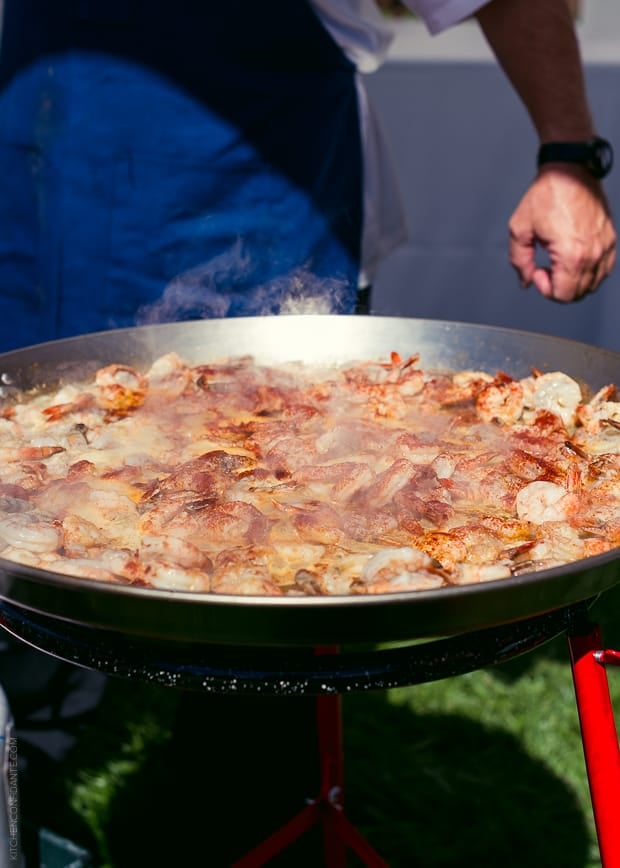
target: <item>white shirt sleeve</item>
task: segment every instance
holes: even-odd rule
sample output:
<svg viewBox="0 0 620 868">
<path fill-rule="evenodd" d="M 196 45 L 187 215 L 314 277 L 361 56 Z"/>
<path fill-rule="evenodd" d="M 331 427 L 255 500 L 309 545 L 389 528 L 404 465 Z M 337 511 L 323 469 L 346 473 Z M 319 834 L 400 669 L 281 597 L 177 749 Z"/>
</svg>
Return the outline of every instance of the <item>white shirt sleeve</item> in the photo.
<svg viewBox="0 0 620 868">
<path fill-rule="evenodd" d="M 403 0 L 404 5 L 421 17 L 430 33 L 434 35 L 456 24 L 469 17 L 484 5 L 489 0 Z"/>
<path fill-rule="evenodd" d="M 325 27 L 359 71 L 367 73 L 375 71 L 385 59 L 394 35 L 392 25 L 388 17 L 382 14 L 374 0 L 310 0 L 310 4 Z"/>
</svg>

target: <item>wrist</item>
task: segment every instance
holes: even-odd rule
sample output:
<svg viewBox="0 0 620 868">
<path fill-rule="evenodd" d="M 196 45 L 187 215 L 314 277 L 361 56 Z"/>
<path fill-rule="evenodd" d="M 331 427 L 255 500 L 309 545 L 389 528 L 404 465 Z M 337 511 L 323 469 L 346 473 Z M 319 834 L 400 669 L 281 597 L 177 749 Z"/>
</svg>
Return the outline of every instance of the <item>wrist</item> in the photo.
<svg viewBox="0 0 620 868">
<path fill-rule="evenodd" d="M 609 141 L 597 136 L 585 140 L 545 141 L 538 150 L 537 164 L 539 169 L 547 165 L 558 167 L 563 166 L 579 167 L 584 170 L 593 178 L 599 180 L 605 177 L 610 172 L 613 165 L 613 149 Z"/>
</svg>

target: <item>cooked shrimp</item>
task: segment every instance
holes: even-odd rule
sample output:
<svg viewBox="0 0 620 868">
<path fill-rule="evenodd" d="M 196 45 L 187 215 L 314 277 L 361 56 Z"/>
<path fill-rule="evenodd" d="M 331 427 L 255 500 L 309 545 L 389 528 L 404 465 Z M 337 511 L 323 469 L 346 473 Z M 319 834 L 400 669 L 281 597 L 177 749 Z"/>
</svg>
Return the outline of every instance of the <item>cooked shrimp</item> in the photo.
<svg viewBox="0 0 620 868">
<path fill-rule="evenodd" d="M 352 589 L 357 593 L 372 594 L 427 590 L 440 587 L 446 582 L 438 569 L 436 562 L 423 551 L 409 547 L 384 549 L 370 558 L 361 570 L 360 581 Z"/>
<path fill-rule="evenodd" d="M 494 382 L 494 377 L 484 372 L 472 370 L 466 370 L 455 373 L 449 380 L 442 380 L 443 392 L 437 390 L 435 397 L 441 405 L 447 407 L 473 401 L 485 386 Z"/>
<path fill-rule="evenodd" d="M 555 483 L 543 481 L 534 481 L 525 486 L 517 495 L 516 502 L 516 510 L 519 518 L 536 524 L 552 521 L 564 521 L 577 511 L 579 501 L 578 495 Z"/>
<path fill-rule="evenodd" d="M 535 410 L 545 410 L 553 413 L 559 417 L 567 429 L 576 425 L 578 408 L 582 401 L 582 395 L 581 388 L 577 382 L 562 372 L 551 372 L 521 381 L 524 388 L 526 406 Z"/>
<path fill-rule="evenodd" d="M 346 382 L 363 393 L 367 389 L 388 384 L 398 384 L 405 387 L 405 394 L 413 395 L 418 393 L 424 384 L 424 376 L 422 371 L 416 367 L 420 357 L 416 354 L 404 360 L 397 352 L 391 352 L 390 362 L 363 362 L 344 370 L 343 375 Z"/>
<path fill-rule="evenodd" d="M 496 561 L 501 558 L 504 548 L 504 543 L 502 539 L 481 525 L 462 525 L 444 531 L 436 530 L 425 531 L 423 536 L 417 540 L 417 546 L 448 570 L 454 569 L 457 563 L 464 562 L 475 564 L 482 564 Z"/>
<path fill-rule="evenodd" d="M 347 508 L 343 515 L 343 524 L 348 535 L 354 540 L 359 541 L 376 542 L 382 544 L 391 544 L 390 540 L 398 536 L 398 521 L 389 505 L 381 509 L 353 509 Z M 410 541 L 409 534 L 407 541 Z"/>
<path fill-rule="evenodd" d="M 173 472 L 155 480 L 143 496 L 142 500 L 148 500 L 170 492 L 190 492 L 205 499 L 218 497 L 230 483 L 238 473 L 253 466 L 253 460 L 244 456 L 228 453 L 223 450 L 216 450 L 204 454 L 178 465 Z"/>
<path fill-rule="evenodd" d="M 192 506 L 191 502 L 181 506 L 161 528 L 168 535 L 188 540 L 207 553 L 224 545 L 231 546 L 261 543 L 267 536 L 270 526 L 269 520 L 252 504 L 241 501 L 231 501 L 214 505 L 207 503 Z M 157 531 L 151 522 L 141 522 L 141 527 L 151 533 Z"/>
<path fill-rule="evenodd" d="M 269 568 L 263 559 L 257 560 L 249 556 L 247 551 L 241 549 L 221 552 L 217 557 L 211 579 L 211 590 L 217 593 L 226 594 L 257 595 L 272 595 L 281 596 L 283 592 L 273 579 Z"/>
<path fill-rule="evenodd" d="M 149 391 L 153 390 L 156 394 L 156 400 L 160 400 L 164 397 L 169 400 L 183 394 L 193 382 L 194 372 L 176 353 L 172 352 L 162 356 L 155 360 L 145 375 L 145 379 L 149 385 Z"/>
<path fill-rule="evenodd" d="M 400 455 L 415 464 L 427 465 L 434 461 L 438 456 L 441 450 L 440 443 L 433 437 L 433 442 L 427 443 L 420 437 L 414 434 L 408 433 L 399 436 L 396 442 L 396 446 Z"/>
<path fill-rule="evenodd" d="M 92 565 L 91 577 L 95 578 L 98 571 L 105 569 L 114 576 L 117 581 L 123 580 L 128 583 L 144 583 L 143 570 L 143 564 L 138 561 L 136 554 L 125 549 L 112 549 L 108 547 L 94 547 L 81 549 L 77 547 L 69 552 L 66 552 L 55 560 L 57 572 L 63 572 L 63 564 L 79 563 L 77 568 L 84 577 L 88 577 L 88 564 Z M 67 572 L 72 572 L 68 567 Z"/>
<path fill-rule="evenodd" d="M 531 481 L 538 479 L 544 479 L 551 481 L 561 475 L 557 472 L 552 461 L 547 458 L 538 457 L 527 451 L 520 449 L 513 449 L 502 463 L 502 469 L 507 473 L 518 476 L 521 479 L 527 479 Z"/>
<path fill-rule="evenodd" d="M 96 527 L 105 528 L 108 540 L 115 545 L 124 545 L 130 548 L 134 548 L 136 544 L 136 522 L 138 514 L 136 504 L 127 496 L 109 487 L 100 488 L 87 486 L 87 495 L 69 507 L 68 514 L 84 519 Z"/>
<path fill-rule="evenodd" d="M 484 564 L 457 563 L 451 571 L 447 575 L 448 582 L 451 584 L 461 585 L 479 583 L 509 577 L 512 573 L 512 566 L 510 560 L 503 560 L 494 563 Z"/>
<path fill-rule="evenodd" d="M 70 557 L 75 554 L 77 556 L 86 549 L 104 547 L 107 543 L 107 538 L 105 533 L 89 520 L 77 515 L 66 515 L 62 522 L 63 538 L 63 548 L 66 554 Z"/>
<path fill-rule="evenodd" d="M 394 498 L 395 515 L 401 527 L 411 528 L 413 523 L 423 519 L 435 526 L 443 525 L 455 514 L 455 510 L 449 501 L 449 494 L 440 489 L 429 492 L 422 492 L 423 496 L 415 493 L 415 486 L 410 486 L 406 489 L 398 492 Z"/>
<path fill-rule="evenodd" d="M 138 522 L 138 531 L 141 536 L 156 536 L 164 532 L 170 534 L 170 522 L 183 512 L 189 500 L 185 495 L 178 497 L 173 494 L 159 499 L 154 503 L 149 502 L 148 507 L 144 512 L 140 511 L 140 516 Z M 180 533 L 181 539 L 186 534 Z"/>
<path fill-rule="evenodd" d="M 53 562 L 46 566 L 48 570 L 72 577 L 79 578 L 116 583 L 120 582 L 117 575 L 107 567 L 95 559 L 77 557 L 73 558 L 63 558 Z"/>
<path fill-rule="evenodd" d="M 136 370 L 128 366 L 117 364 L 112 364 L 97 371 L 95 378 L 95 383 L 97 387 L 96 399 L 99 406 L 116 415 L 125 415 L 142 404 L 146 395 L 147 385 L 146 378 Z"/>
<path fill-rule="evenodd" d="M 65 516 L 72 506 L 79 502 L 88 498 L 90 490 L 87 480 L 66 481 L 62 479 L 57 479 L 49 482 L 31 495 L 32 500 L 40 511 L 57 517 L 61 519 Z"/>
<path fill-rule="evenodd" d="M 10 545 L 17 549 L 23 549 L 38 554 L 57 551 L 62 541 L 62 533 L 52 516 L 32 511 L 0 515 L 0 538 L 6 545 Z"/>
<path fill-rule="evenodd" d="M 80 393 L 72 400 L 47 406 L 42 411 L 43 416 L 49 421 L 56 422 L 66 416 L 81 413 L 85 410 L 89 410 L 94 405 L 95 401 L 94 395 L 87 393 Z M 74 425 L 76 420 L 72 420 Z"/>
<path fill-rule="evenodd" d="M 458 462 L 457 456 L 441 451 L 433 458 L 431 465 L 438 479 L 450 479 L 454 473 Z"/>
<path fill-rule="evenodd" d="M 615 396 L 615 387 L 611 385 L 602 388 L 587 404 L 578 407 L 578 418 L 582 427 L 577 429 L 572 440 L 578 445 L 586 445 L 590 454 L 599 454 L 617 451 L 620 447 L 620 402 L 608 400 Z"/>
<path fill-rule="evenodd" d="M 425 382 L 425 374 L 415 366 L 419 357 L 415 355 L 403 360 L 398 353 L 392 353 L 390 363 L 364 363 L 348 369 L 343 372 L 344 379 L 351 390 L 351 397 L 368 412 L 378 417 L 395 418 L 402 414 L 406 408 L 408 400 L 422 392 Z"/>
<path fill-rule="evenodd" d="M 169 535 L 147 535 L 140 538 L 139 551 L 139 556 L 146 561 L 156 560 L 178 565 L 183 568 L 210 569 L 212 565 L 207 555 L 188 540 Z"/>
<path fill-rule="evenodd" d="M 537 539 L 527 553 L 514 559 L 517 563 L 521 561 L 532 562 L 536 569 L 545 569 L 554 566 L 571 562 L 593 555 L 602 553 L 609 550 L 611 546 L 609 542 L 599 537 L 584 537 L 580 531 L 560 520 L 550 520 L 539 526 L 537 530 Z"/>
<path fill-rule="evenodd" d="M 326 497 L 342 504 L 373 481 L 374 475 L 367 464 L 352 462 L 342 462 L 325 465 L 303 465 L 292 473 L 292 481 L 303 485 L 311 496 Z"/>
<path fill-rule="evenodd" d="M 326 595 L 341 595 L 351 593 L 353 583 L 359 581 L 362 571 L 373 554 L 367 551 L 354 552 L 335 546 L 328 549 L 328 556 L 321 561 L 314 564 L 310 569 L 302 568 L 295 573 L 295 585 L 309 593 L 318 593 Z"/>
<path fill-rule="evenodd" d="M 258 446 L 259 453 L 264 455 L 265 462 L 280 479 L 294 472 L 297 468 L 308 464 L 316 453 L 316 446 L 307 439 L 288 433 L 275 439 L 270 443 L 262 443 L 257 437 L 253 440 Z M 269 447 L 264 451 L 265 446 Z"/>
<path fill-rule="evenodd" d="M 373 509 L 379 509 L 392 501 L 397 492 L 407 485 L 416 472 L 416 465 L 406 459 L 398 459 L 386 470 L 381 473 L 372 484 L 357 492 L 353 499 L 353 503 L 362 503 Z"/>
<path fill-rule="evenodd" d="M 53 552 L 35 552 L 27 549 L 9 545 L 3 547 L 3 541 L 0 539 L 0 557 L 7 560 L 20 564 L 41 569 L 53 569 L 52 564 L 56 563 L 58 559 L 58 555 Z"/>
<path fill-rule="evenodd" d="M 476 401 L 476 411 L 482 420 L 488 422 L 496 421 L 502 423 L 511 424 L 517 421 L 522 414 L 524 403 L 524 389 L 519 381 L 511 380 L 507 382 L 495 382 L 485 385 L 479 392 Z"/>
<path fill-rule="evenodd" d="M 78 576 L 214 593 L 321 594 L 375 593 L 490 580 L 571 557 L 580 558 L 620 543 L 620 409 L 613 386 L 603 388 L 585 405 L 576 381 L 559 372 L 514 379 L 499 370 L 494 376 L 474 370 L 453 374 L 423 370 L 416 355 L 319 371 L 302 366 L 260 367 L 250 358 L 193 367 L 171 352 L 157 359 L 145 375 L 126 365 L 108 365 L 87 381 L 26 397 L 0 412 L 0 546 L 4 557 Z M 569 529 L 563 537 L 554 526 L 559 521 Z"/>
<path fill-rule="evenodd" d="M 588 483 L 594 488 L 601 488 L 616 492 L 620 497 L 620 454 L 608 453 L 604 453 L 599 455 L 588 464 L 586 471 Z"/>
<path fill-rule="evenodd" d="M 157 589 L 205 592 L 211 590 L 209 575 L 204 571 L 182 567 L 177 564 L 166 563 L 165 561 L 148 561 L 144 566 L 144 580 Z"/>
<path fill-rule="evenodd" d="M 327 544 L 337 544 L 343 540 L 345 536 L 342 517 L 335 509 L 328 504 L 316 501 L 310 501 L 303 506 L 285 505 L 281 508 L 290 514 L 291 523 L 301 540 L 314 543 Z"/>
</svg>

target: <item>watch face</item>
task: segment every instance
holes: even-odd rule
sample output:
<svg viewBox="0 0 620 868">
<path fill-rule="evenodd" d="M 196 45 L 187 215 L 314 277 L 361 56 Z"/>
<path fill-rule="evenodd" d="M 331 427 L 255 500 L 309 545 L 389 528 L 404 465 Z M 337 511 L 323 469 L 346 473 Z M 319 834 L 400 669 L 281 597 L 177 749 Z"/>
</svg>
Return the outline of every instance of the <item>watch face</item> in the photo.
<svg viewBox="0 0 620 868">
<path fill-rule="evenodd" d="M 613 162 L 613 151 L 610 144 L 605 139 L 595 138 L 592 143 L 591 159 L 588 162 L 588 170 L 597 178 L 602 178 L 606 176 L 612 168 Z"/>
</svg>

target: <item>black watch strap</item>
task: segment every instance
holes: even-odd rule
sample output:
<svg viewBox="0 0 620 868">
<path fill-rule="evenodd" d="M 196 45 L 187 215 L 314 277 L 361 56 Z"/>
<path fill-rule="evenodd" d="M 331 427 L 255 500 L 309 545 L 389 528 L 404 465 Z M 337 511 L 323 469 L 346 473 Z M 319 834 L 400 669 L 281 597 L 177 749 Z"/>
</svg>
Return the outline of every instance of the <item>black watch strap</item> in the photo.
<svg viewBox="0 0 620 868">
<path fill-rule="evenodd" d="M 589 141 L 581 142 L 551 142 L 541 145 L 538 152 L 538 167 L 550 162 L 559 163 L 564 162 L 582 165 L 594 178 L 601 179 L 608 175 L 613 165 L 613 150 L 611 144 L 606 139 L 595 137 Z"/>
</svg>

